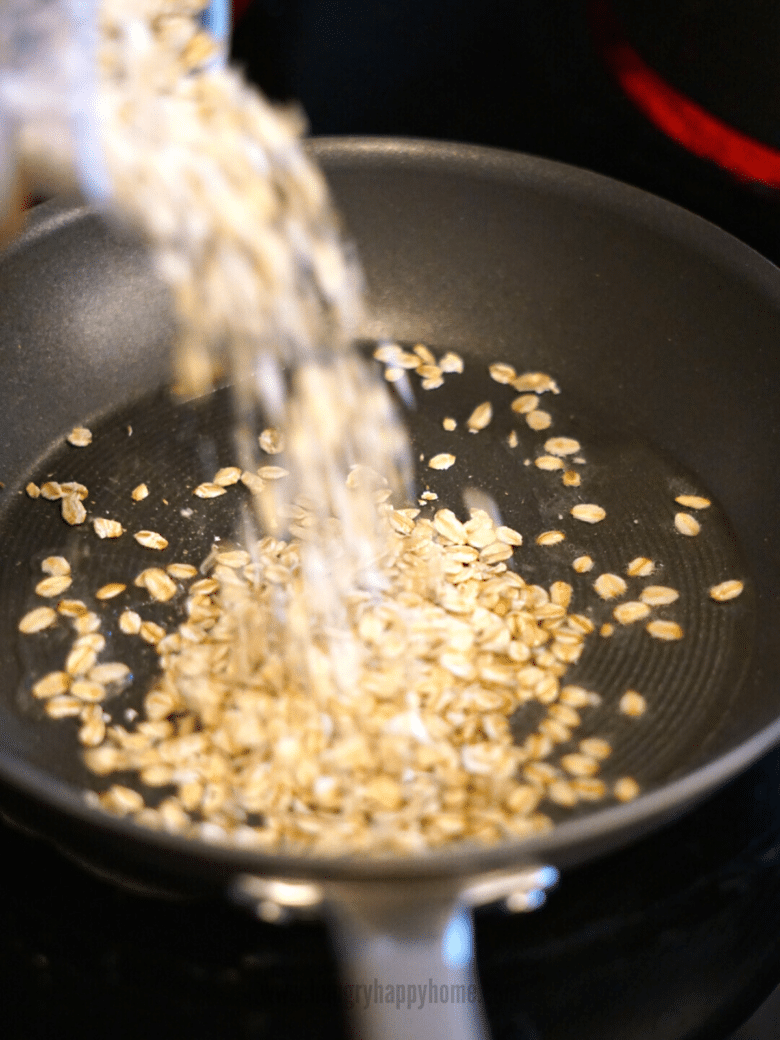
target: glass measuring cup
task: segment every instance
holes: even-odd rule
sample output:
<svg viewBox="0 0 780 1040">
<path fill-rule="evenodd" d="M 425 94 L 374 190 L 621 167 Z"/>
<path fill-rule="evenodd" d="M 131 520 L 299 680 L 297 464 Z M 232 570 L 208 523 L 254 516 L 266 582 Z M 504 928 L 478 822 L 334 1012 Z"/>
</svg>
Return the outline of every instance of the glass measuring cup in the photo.
<svg viewBox="0 0 780 1040">
<path fill-rule="evenodd" d="M 21 201 L 26 191 L 73 193 L 100 207 L 111 201 L 111 184 L 101 144 L 100 124 L 97 112 L 98 59 L 100 0 L 6 0 L 0 25 L 0 227 L 21 207 Z M 219 45 L 211 64 L 219 65 L 225 62 L 230 26 L 228 0 L 213 0 L 203 12 L 200 20 Z"/>
</svg>

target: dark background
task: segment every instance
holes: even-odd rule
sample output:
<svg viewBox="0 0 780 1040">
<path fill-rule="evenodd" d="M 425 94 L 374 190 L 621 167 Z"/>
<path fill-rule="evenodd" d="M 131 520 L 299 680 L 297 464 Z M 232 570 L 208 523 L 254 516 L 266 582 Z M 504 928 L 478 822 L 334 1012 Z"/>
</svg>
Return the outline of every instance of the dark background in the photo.
<svg viewBox="0 0 780 1040">
<path fill-rule="evenodd" d="M 647 122 L 617 88 L 600 55 L 600 41 L 594 31 L 596 3 L 580 0 L 252 0 L 235 27 L 233 57 L 273 99 L 298 101 L 305 109 L 312 135 L 366 134 L 430 137 L 510 148 L 593 169 L 668 198 L 719 224 L 773 259 L 780 260 L 780 209 L 777 192 L 759 184 L 745 184 L 711 163 L 690 155 Z M 640 55 L 672 84 L 730 125 L 771 145 L 780 144 L 780 7 L 765 0 L 612 0 L 611 9 Z"/>
</svg>

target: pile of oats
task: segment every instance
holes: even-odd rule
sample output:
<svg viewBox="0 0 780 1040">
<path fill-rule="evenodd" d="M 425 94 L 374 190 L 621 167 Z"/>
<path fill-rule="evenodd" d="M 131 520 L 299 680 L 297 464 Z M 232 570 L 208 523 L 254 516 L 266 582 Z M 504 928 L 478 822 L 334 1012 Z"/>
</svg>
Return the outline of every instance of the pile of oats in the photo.
<svg viewBox="0 0 780 1040">
<path fill-rule="evenodd" d="M 189 585 L 186 619 L 175 632 L 159 637 L 160 677 L 144 699 L 145 718 L 132 729 L 109 725 L 103 743 L 86 753 L 87 764 L 100 775 L 131 769 L 146 786 L 176 788 L 152 808 L 138 792 L 117 784 L 96 798 L 101 806 L 151 827 L 269 849 L 334 854 L 344 851 L 410 854 L 462 839 L 488 843 L 535 834 L 552 826 L 543 804 L 569 805 L 606 796 L 608 786 L 596 775 L 611 749 L 605 741 L 558 758 L 555 747 L 570 741 L 586 710 L 600 701 L 596 694 L 561 683 L 568 666 L 579 658 L 594 626 L 586 616 L 568 611 L 572 587 L 559 581 L 550 589 L 529 584 L 506 566 L 522 536 L 475 509 L 464 523 L 448 508 L 422 519 L 417 509 L 396 510 L 386 502 L 378 508 L 390 526 L 381 570 L 386 588 L 377 596 L 354 590 L 344 633 L 310 630 L 302 643 L 284 642 L 272 621 L 279 598 L 296 603 L 295 589 L 301 582 L 301 539 L 286 541 L 266 536 L 251 550 L 216 550 L 209 575 Z M 545 706 L 541 723 L 517 746 L 508 718 L 529 701 Z M 334 638 L 346 654 L 360 646 L 357 684 L 346 692 L 334 672 L 340 658 L 332 653 Z M 301 507 L 297 519 L 301 532 L 314 517 Z"/>
<path fill-rule="evenodd" d="M 366 466 L 354 465 L 343 485 L 343 496 L 369 502 L 382 547 L 368 569 L 374 580 L 344 583 L 339 617 L 307 597 L 305 562 L 312 545 L 331 554 L 321 562 L 323 576 L 341 573 L 349 539 L 338 518 L 323 519 L 306 498 L 297 495 L 286 509 L 289 537 L 266 536 L 232 548 L 218 541 L 201 568 L 159 557 L 169 545 L 162 531 L 132 530 L 111 517 L 82 517 L 84 537 L 131 539 L 148 550 L 152 563 L 134 575 L 117 575 L 93 593 L 98 602 L 120 598 L 132 584 L 160 604 L 183 596 L 182 622 L 169 630 L 129 606 L 118 614 L 118 630 L 156 648 L 160 672 L 144 695 L 142 713 L 119 721 L 106 708 L 130 678 L 125 663 L 100 658 L 107 649 L 100 616 L 72 594 L 72 567 L 62 555 L 44 558 L 33 592 L 46 603 L 31 608 L 18 625 L 24 638 L 43 638 L 52 626 L 73 625 L 73 639 L 60 669 L 32 679 L 31 692 L 51 718 L 75 717 L 88 768 L 109 782 L 106 791 L 88 794 L 93 803 L 146 826 L 211 841 L 289 852 L 413 854 L 463 840 L 484 844 L 541 833 L 552 827 L 551 811 L 609 798 L 628 802 L 641 792 L 633 776 L 605 778 L 613 748 L 604 738 L 577 734 L 602 696 L 564 678 L 593 636 L 608 637 L 616 631 L 611 620 L 596 628 L 593 608 L 605 603 L 618 626 L 642 622 L 649 637 L 674 642 L 686 635 L 676 621 L 651 615 L 681 599 L 677 589 L 649 582 L 663 563 L 641 555 L 625 562 L 624 575 L 596 569 L 595 557 L 584 553 L 568 560 L 576 574 L 595 573 L 587 600 L 575 610 L 573 585 L 559 578 L 544 588 L 521 577 L 523 534 L 501 522 L 488 495 L 481 496 L 493 511 L 472 505 L 463 516 L 438 504 L 438 493 L 423 491 L 419 508 L 395 508 L 386 480 Z M 206 499 L 227 494 L 255 497 L 292 476 L 278 461 L 285 446 L 281 430 L 265 427 L 258 440 L 267 460 L 253 471 L 225 465 L 192 493 Z M 431 380 L 422 367 L 462 374 L 463 362 L 386 345 L 376 352 L 380 359 Z M 44 504 L 88 500 L 88 489 L 79 483 L 50 481 L 26 487 L 28 496 Z M 568 459 L 571 465 L 586 466 L 579 440 L 543 433 L 536 458 Z M 549 376 L 493 365 L 492 378 L 526 390 L 559 389 Z M 615 695 L 614 712 L 638 724 L 654 708 L 642 693 L 631 688 Z M 565 565 L 565 532 L 549 529 L 529 536 L 550 555 L 551 574 Z M 610 527 L 610 514 L 596 503 L 575 501 L 568 514 L 594 531 Z M 495 409 L 479 402 L 467 414 L 466 441 L 487 427 Z M 716 604 L 731 601 L 744 591 L 744 582 L 728 578 L 707 591 Z M 711 504 L 699 496 L 683 495 L 675 503 L 701 512 Z M 114 773 L 136 774 L 138 787 L 110 781 Z M 143 483 L 127 495 L 135 504 L 150 492 Z"/>
</svg>

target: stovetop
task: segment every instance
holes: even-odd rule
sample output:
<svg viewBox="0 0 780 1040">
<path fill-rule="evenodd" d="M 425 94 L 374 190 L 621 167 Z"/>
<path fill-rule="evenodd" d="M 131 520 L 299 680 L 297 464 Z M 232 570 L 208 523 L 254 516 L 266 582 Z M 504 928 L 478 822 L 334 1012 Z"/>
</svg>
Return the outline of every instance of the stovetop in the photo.
<svg viewBox="0 0 780 1040">
<path fill-rule="evenodd" d="M 713 221 L 772 259 L 780 262 L 780 192 L 740 182 L 711 164 L 690 155 L 651 126 L 617 88 L 598 51 L 593 34 L 595 0 L 479 0 L 341 0 L 336 6 L 317 0 L 241 0 L 250 4 L 234 31 L 234 55 L 249 76 L 276 100 L 297 99 L 303 106 L 313 135 L 356 134 L 429 137 L 504 147 L 590 168 L 667 198 Z"/>
<path fill-rule="evenodd" d="M 543 909 L 524 916 L 490 908 L 476 913 L 478 963 L 493 1040 L 723 1040 L 776 1040 L 777 999 L 766 1004 L 754 1026 L 738 1029 L 772 991 L 780 976 L 780 798 L 780 753 L 775 751 L 692 813 L 620 853 L 565 874 Z M 83 1040 L 185 1037 L 189 1040 L 262 1040 L 273 1037 L 345 1040 L 346 1034 L 335 962 L 324 926 L 316 922 L 265 925 L 220 898 L 172 900 L 130 891 L 89 873 L 38 839 L 0 825 L 5 872 L 0 897 L 0 953 L 4 1039 L 32 1040 L 77 1035 Z"/>
<path fill-rule="evenodd" d="M 480 0 L 345 0 L 336 5 L 313 0 L 255 0 L 236 29 L 234 50 L 251 75 L 276 97 L 301 99 L 315 134 L 394 134 L 469 141 L 522 150 L 597 170 L 668 198 L 710 219 L 774 260 L 780 262 L 780 195 L 742 182 L 685 152 L 647 124 L 615 87 L 592 46 L 585 0 Z M 605 859 L 566 874 L 541 911 L 513 916 L 492 908 L 477 914 L 478 963 L 494 1040 L 776 1040 L 780 1033 L 780 782 L 780 752 L 774 752 L 695 810 L 657 834 Z M 213 1040 L 256 1040 L 273 1037 L 339 1040 L 346 1036 L 335 965 L 324 926 L 311 921 L 269 926 L 220 899 L 178 900 L 154 898 L 93 876 L 35 837 L 0 824 L 6 881 L 0 890 L 1 1035 L 8 1040 L 60 1037 Z"/>
</svg>

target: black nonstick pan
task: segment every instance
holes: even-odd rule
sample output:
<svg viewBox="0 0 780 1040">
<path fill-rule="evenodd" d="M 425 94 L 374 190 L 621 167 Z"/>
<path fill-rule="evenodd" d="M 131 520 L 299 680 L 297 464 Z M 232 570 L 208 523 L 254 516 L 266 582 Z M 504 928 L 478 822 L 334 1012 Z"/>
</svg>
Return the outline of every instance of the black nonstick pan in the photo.
<svg viewBox="0 0 780 1040">
<path fill-rule="evenodd" d="M 352 857 L 323 860 L 268 855 L 144 830 L 90 808 L 83 790 L 107 786 L 80 763 L 73 720 L 48 720 L 28 693 L 31 682 L 61 651 L 56 631 L 22 638 L 17 631 L 45 555 L 62 552 L 75 564 L 82 590 L 94 589 L 122 569 L 149 566 L 148 551 L 106 542 L 61 521 L 56 503 L 27 498 L 27 481 L 75 480 L 90 488 L 87 511 L 165 533 L 170 545 L 154 562 L 205 558 L 214 537 L 235 534 L 235 498 L 199 504 L 191 489 L 232 460 L 229 394 L 183 405 L 165 392 L 172 327 L 166 296 L 151 274 L 143 250 L 86 209 L 46 204 L 0 263 L 0 363 L 2 367 L 0 625 L 4 682 L 0 710 L 0 774 L 12 813 L 98 868 L 168 887 L 223 886 L 270 918 L 282 908 L 331 913 L 347 985 L 404 985 L 404 999 L 364 999 L 362 1027 L 384 1037 L 466 1036 L 484 1030 L 472 970 L 468 906 L 508 897 L 515 908 L 532 907 L 556 870 L 600 855 L 670 820 L 756 759 L 780 737 L 779 479 L 780 275 L 772 265 L 713 226 L 665 202 L 596 175 L 532 158 L 486 149 L 408 141 L 335 139 L 311 142 L 364 264 L 371 305 L 365 340 L 389 339 L 460 352 L 467 374 L 406 404 L 416 453 L 460 452 L 463 461 L 446 472 L 419 469 L 416 481 L 462 512 L 464 487 L 485 491 L 504 522 L 525 533 L 517 566 L 538 585 L 565 578 L 597 628 L 610 621 L 612 605 L 593 596 L 590 584 L 598 571 L 624 573 L 629 560 L 644 555 L 660 562 L 654 581 L 679 589 L 680 599 L 657 614 L 682 626 L 685 638 L 665 644 L 632 624 L 595 638 L 566 678 L 602 695 L 577 737 L 601 733 L 613 741 L 612 775 L 634 775 L 643 794 L 625 806 L 609 800 L 581 805 L 550 832 L 525 841 L 388 860 Z M 578 438 L 584 458 L 581 486 L 569 489 L 532 465 L 543 439 L 508 408 L 511 395 L 486 374 L 494 360 L 553 375 L 562 393 L 545 397 L 554 432 Z M 127 653 L 137 679 L 110 708 L 117 718 L 140 701 L 155 653 L 124 647 L 116 612 L 105 628 L 114 647 Z M 442 415 L 465 416 L 487 397 L 495 403 L 495 422 L 476 437 L 441 430 Z M 682 536 L 673 523 L 679 494 L 709 498 L 697 537 Z M 641 690 L 650 706 L 640 721 L 619 716 L 616 700 L 629 688 Z M 589 528 L 567 512 L 576 503 L 597 502 L 607 509 L 607 521 Z M 730 603 L 714 603 L 706 590 L 727 579 L 742 579 L 746 591 Z M 63 438 L 78 423 L 95 433 L 89 448 L 72 448 Z M 571 561 L 587 552 L 599 563 L 593 574 L 576 575 Z M 535 544 L 539 532 L 562 530 L 566 539 L 552 548 Z M 133 505 L 128 491 L 145 480 L 156 492 Z M 148 617 L 164 622 L 177 606 L 148 604 Z M 411 985 L 427 987 L 427 1004 L 408 1000 Z"/>
</svg>

